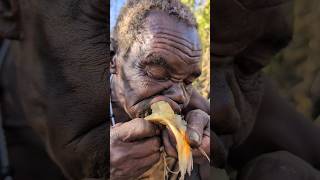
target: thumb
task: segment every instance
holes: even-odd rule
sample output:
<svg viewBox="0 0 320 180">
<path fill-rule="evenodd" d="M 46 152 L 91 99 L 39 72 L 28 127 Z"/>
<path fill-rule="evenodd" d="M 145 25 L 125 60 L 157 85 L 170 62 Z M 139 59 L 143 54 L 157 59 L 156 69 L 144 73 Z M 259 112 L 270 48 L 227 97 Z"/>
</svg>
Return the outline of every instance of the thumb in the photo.
<svg viewBox="0 0 320 180">
<path fill-rule="evenodd" d="M 201 144 L 204 131 L 208 127 L 209 127 L 210 120 L 210 116 L 203 111 L 198 109 L 197 110 L 193 110 L 188 113 L 186 118 L 187 124 L 187 137 L 189 142 L 192 147 L 199 147 Z"/>
<path fill-rule="evenodd" d="M 149 122 L 141 118 L 137 118 L 130 121 L 124 123 L 118 126 L 112 128 L 110 134 L 110 138 L 117 138 L 125 142 L 129 142 L 138 140 L 146 138 L 155 136 L 160 134 L 160 130 L 159 129 L 156 125 Z"/>
</svg>

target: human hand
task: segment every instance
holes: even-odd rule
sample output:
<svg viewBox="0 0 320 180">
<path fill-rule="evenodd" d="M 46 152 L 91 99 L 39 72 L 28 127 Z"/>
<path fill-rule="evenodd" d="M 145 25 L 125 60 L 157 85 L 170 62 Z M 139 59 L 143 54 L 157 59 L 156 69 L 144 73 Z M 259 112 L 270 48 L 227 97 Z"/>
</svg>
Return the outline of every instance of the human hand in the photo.
<svg viewBox="0 0 320 180">
<path fill-rule="evenodd" d="M 124 180 L 135 179 L 152 167 L 155 163 L 159 161 L 160 157 L 160 136 L 159 138 L 160 131 L 157 126 L 141 118 L 137 118 L 125 123 L 119 123 L 112 127 L 110 131 L 110 179 L 119 180 L 126 179 Z"/>
<path fill-rule="evenodd" d="M 193 110 L 188 113 L 186 117 L 187 124 L 187 128 L 186 132 L 187 134 L 187 138 L 192 149 L 193 159 L 195 163 L 202 164 L 206 162 L 209 162 L 207 157 L 205 157 L 210 155 L 210 117 L 208 114 L 201 110 L 197 109 L 198 110 Z M 175 146 L 176 143 L 175 138 L 171 131 L 165 130 L 163 133 L 163 141 L 165 149 L 169 156 L 177 157 L 177 152 Z"/>
<path fill-rule="evenodd" d="M 210 129 L 210 116 L 202 110 L 196 109 L 198 110 L 193 110 L 188 113 L 186 117 L 186 121 L 188 122 L 187 128 L 187 132 L 188 140 L 192 148 L 194 162 L 198 164 L 202 164 L 208 162 L 207 157 L 202 153 L 200 149 L 202 149 L 208 156 L 213 158 L 210 159 L 215 167 L 221 168 L 225 166 L 227 159 L 228 152 L 223 142 L 223 139 Z M 167 130 L 164 130 L 162 135 L 164 147 L 168 155 L 177 158 L 177 152 L 175 147 L 176 143 L 175 138 L 172 132 Z M 211 149 L 215 152 L 210 152 L 210 145 L 210 143 L 212 147 Z M 213 153 L 211 157 L 211 153 Z"/>
</svg>

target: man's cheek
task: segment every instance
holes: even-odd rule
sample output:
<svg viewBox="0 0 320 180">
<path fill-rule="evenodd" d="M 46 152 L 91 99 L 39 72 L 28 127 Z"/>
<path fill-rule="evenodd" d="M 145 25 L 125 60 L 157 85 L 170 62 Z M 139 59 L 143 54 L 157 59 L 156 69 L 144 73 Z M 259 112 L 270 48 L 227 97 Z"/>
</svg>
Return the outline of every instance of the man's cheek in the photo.
<svg viewBox="0 0 320 180">
<path fill-rule="evenodd" d="M 158 94 L 161 94 L 162 92 L 163 91 L 169 87 L 170 87 L 170 82 L 161 82 L 157 81 L 145 76 L 141 77 L 137 80 L 132 82 L 132 86 L 135 86 L 137 94 L 141 94 L 141 96 L 147 97 L 154 96 Z"/>
</svg>

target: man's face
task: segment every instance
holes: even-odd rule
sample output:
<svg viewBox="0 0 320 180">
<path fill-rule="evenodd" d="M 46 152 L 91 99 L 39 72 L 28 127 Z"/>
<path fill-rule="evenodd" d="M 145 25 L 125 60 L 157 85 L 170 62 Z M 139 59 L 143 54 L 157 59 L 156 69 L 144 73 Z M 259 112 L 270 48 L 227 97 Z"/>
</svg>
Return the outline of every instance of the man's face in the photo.
<svg viewBox="0 0 320 180">
<path fill-rule="evenodd" d="M 241 66 L 250 60 L 244 59 L 238 59 L 234 57 L 219 57 L 213 56 L 213 103 L 214 111 L 213 130 L 220 135 L 232 135 L 234 143 L 239 144 L 247 137 L 253 126 L 263 93 L 263 89 L 261 77 L 260 68 L 250 68 L 250 70 L 255 72 L 249 73 Z"/>
<path fill-rule="evenodd" d="M 213 78 L 212 93 L 213 91 L 213 108 L 214 116 L 212 125 L 215 132 L 220 135 L 232 136 L 231 143 L 240 144 L 248 136 L 251 131 L 260 108 L 260 104 L 263 103 L 264 86 L 261 71 L 270 61 L 274 55 L 287 45 L 291 38 L 292 32 L 292 21 L 291 16 L 286 9 L 290 4 L 269 7 L 273 2 L 244 1 L 235 2 L 232 0 L 225 0 L 223 1 L 214 1 L 214 5 L 215 9 L 213 19 L 213 42 L 210 42 L 213 46 L 211 59 L 213 66 L 212 74 Z M 267 14 L 260 14 L 265 11 Z"/>
<path fill-rule="evenodd" d="M 119 57 L 122 52 L 118 53 L 117 62 L 117 74 L 114 80 L 116 84 L 115 89 L 116 95 L 123 107 L 131 118 L 138 117 L 143 117 L 152 103 L 162 100 L 166 101 L 171 105 L 175 112 L 179 113 L 189 102 L 192 90 L 192 81 L 202 73 L 199 66 L 201 53 L 201 49 L 197 31 L 195 27 L 191 27 L 174 17 L 170 16 L 163 12 L 157 11 L 152 11 L 145 19 L 142 32 L 137 41 L 134 42 L 126 56 Z"/>
<path fill-rule="evenodd" d="M 243 142 L 250 133 L 253 127 L 258 114 L 264 93 L 264 78 L 261 71 L 271 60 L 271 57 L 279 50 L 277 46 L 273 45 L 273 41 L 266 41 L 260 42 L 254 42 L 243 51 L 235 55 L 225 56 L 219 56 L 214 53 L 212 58 L 213 64 L 213 104 L 214 110 L 213 129 L 217 134 L 222 135 L 232 136 L 232 144 L 237 145 Z"/>
</svg>

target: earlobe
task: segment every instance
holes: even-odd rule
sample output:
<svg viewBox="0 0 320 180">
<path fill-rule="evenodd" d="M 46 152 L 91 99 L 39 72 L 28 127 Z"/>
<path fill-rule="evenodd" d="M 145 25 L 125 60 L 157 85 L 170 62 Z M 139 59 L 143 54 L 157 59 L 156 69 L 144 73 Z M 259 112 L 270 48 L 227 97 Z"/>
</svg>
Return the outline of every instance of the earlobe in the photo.
<svg viewBox="0 0 320 180">
<path fill-rule="evenodd" d="M 0 0 L 0 39 L 4 38 L 9 39 L 16 40 L 20 39 L 21 36 L 19 35 L 21 34 L 19 24 L 19 5 L 18 0 Z"/>
</svg>

